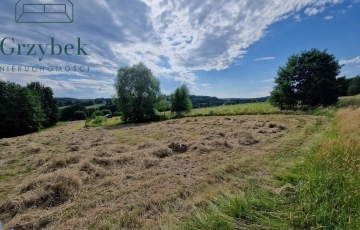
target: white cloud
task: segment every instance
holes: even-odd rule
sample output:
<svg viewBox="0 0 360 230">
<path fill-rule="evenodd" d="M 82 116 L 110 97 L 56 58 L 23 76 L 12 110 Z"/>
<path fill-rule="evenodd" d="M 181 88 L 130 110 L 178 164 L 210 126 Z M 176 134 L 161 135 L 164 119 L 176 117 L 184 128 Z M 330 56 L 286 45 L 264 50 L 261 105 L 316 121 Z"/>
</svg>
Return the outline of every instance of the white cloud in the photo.
<svg viewBox="0 0 360 230">
<path fill-rule="evenodd" d="M 262 81 L 263 83 L 268 82 L 274 82 L 274 78 L 270 78 L 272 79 L 267 79 Z"/>
<path fill-rule="evenodd" d="M 306 14 L 310 16 L 317 14 L 325 10 L 325 5 L 342 3 L 342 0 L 299 0 L 295 1 L 267 0 L 256 1 L 252 0 L 220 0 L 216 1 L 208 0 L 195 1 L 183 0 L 139 0 L 127 1 L 109 0 L 105 1 L 93 0 L 87 0 L 85 4 L 79 1 L 73 4 L 76 9 L 75 20 L 73 24 L 15 24 L 12 11 L 4 11 L 0 16 L 0 21 L 4 22 L 0 33 L 1 37 L 15 37 L 19 43 L 46 43 L 50 37 L 55 37 L 59 43 L 66 44 L 79 36 L 86 43 L 89 56 L 45 56 L 42 65 L 89 65 L 92 71 L 85 76 L 81 74 L 74 75 L 70 80 L 66 76 L 62 81 L 74 86 L 82 93 L 88 88 L 87 97 L 104 91 L 98 90 L 97 86 L 107 90 L 110 95 L 114 92 L 109 79 L 114 79 L 117 71 L 121 66 L 130 65 L 141 62 L 148 66 L 157 77 L 171 79 L 189 84 L 192 90 L 197 90 L 197 77 L 194 71 L 224 70 L 235 64 L 234 62 L 245 55 L 249 46 L 265 36 L 267 28 L 272 24 L 278 21 L 283 20 L 295 14 L 295 19 L 300 20 L 299 12 L 304 9 Z M 35 57 L 22 56 L 10 57 L 0 56 L 0 64 L 5 63 L 13 65 L 38 63 Z M 1 0 L 1 8 L 13 9 L 14 1 L 10 0 Z M 54 74 L 49 74 L 45 76 L 36 76 L 43 81 L 54 81 Z M 18 80 L 27 76 L 13 74 L 11 79 Z M 276 57 L 267 57 L 254 60 L 271 60 Z M 64 92 L 72 87 L 63 85 Z M 163 56 L 166 60 L 167 64 L 163 65 Z M 75 78 L 82 81 L 74 81 Z M 102 84 L 98 82 L 107 82 Z"/>
<path fill-rule="evenodd" d="M 339 62 L 342 66 L 343 63 L 344 65 L 349 64 L 351 64 L 360 63 L 360 56 L 358 56 L 352 59 L 348 60 L 341 59 Z"/>
<path fill-rule="evenodd" d="M 299 22 L 300 21 L 302 20 L 300 15 L 298 14 L 297 13 L 294 17 L 295 21 Z"/>
<path fill-rule="evenodd" d="M 276 58 L 277 57 L 263 57 L 265 58 L 260 58 L 254 59 L 255 61 L 268 60 L 272 60 Z"/>
<path fill-rule="evenodd" d="M 327 16 L 323 18 L 326 20 L 330 20 L 334 18 L 334 16 Z"/>
<path fill-rule="evenodd" d="M 201 86 L 206 87 L 208 87 L 212 85 L 210 84 L 201 84 Z"/>
<path fill-rule="evenodd" d="M 304 12 L 309 16 L 315 15 L 324 11 L 325 9 L 325 7 L 310 7 L 306 8 Z"/>
</svg>

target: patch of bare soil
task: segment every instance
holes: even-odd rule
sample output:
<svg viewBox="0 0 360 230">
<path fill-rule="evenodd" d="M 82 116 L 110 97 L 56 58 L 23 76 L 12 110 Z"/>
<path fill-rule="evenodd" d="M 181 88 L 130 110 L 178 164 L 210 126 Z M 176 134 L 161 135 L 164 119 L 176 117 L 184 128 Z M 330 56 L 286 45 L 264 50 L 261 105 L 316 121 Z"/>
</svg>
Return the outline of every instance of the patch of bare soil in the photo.
<svg viewBox="0 0 360 230">
<path fill-rule="evenodd" d="M 164 223 L 175 221 L 187 214 L 196 206 L 200 205 L 217 192 L 225 188 L 230 191 L 237 191 L 246 186 L 246 180 L 255 180 L 268 175 L 267 160 L 275 154 L 275 150 L 305 134 L 307 128 L 324 118 L 314 117 L 273 115 L 275 116 L 248 116 L 187 118 L 147 124 L 130 124 L 107 128 L 79 128 L 80 122 L 70 122 L 64 126 L 25 136 L 0 140 L 0 219 L 5 225 L 5 229 L 84 229 L 128 229 L 157 228 Z M 231 179 L 236 175 L 237 179 Z"/>
</svg>

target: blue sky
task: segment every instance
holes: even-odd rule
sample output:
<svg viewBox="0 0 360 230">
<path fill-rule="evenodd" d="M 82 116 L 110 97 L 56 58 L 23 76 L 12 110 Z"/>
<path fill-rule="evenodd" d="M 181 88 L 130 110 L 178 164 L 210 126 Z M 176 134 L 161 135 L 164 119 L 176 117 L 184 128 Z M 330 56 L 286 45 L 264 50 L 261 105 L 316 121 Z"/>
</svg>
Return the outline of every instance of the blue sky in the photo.
<svg viewBox="0 0 360 230">
<path fill-rule="evenodd" d="M 16 49 L 12 55 L 5 55 L 0 51 L 0 79 L 15 82 L 24 85 L 28 82 L 37 81 L 53 88 L 55 96 L 85 98 L 110 97 L 114 94 L 114 79 L 119 68 L 142 62 L 150 68 L 155 76 L 160 79 L 162 92 L 168 95 L 184 82 L 188 85 L 192 94 L 215 96 L 222 98 L 240 97 L 245 98 L 268 96 L 274 84 L 273 80 L 279 67 L 285 64 L 289 55 L 313 48 L 326 49 L 344 65 L 340 76 L 353 77 L 360 73 L 360 0 L 216 0 L 88 0 L 84 1 L 72 0 L 74 12 L 74 23 L 15 23 L 15 0 L 1 0 L 0 5 L 0 19 L 1 23 L 0 42 L 5 38 L 3 49 L 4 53 L 9 54 L 12 48 Z M 74 55 L 51 55 L 49 47 L 40 62 L 41 51 L 37 45 L 33 49 L 34 55 L 24 55 L 30 50 L 23 48 L 19 56 L 16 44 L 40 44 L 44 47 L 51 44 L 51 37 L 64 48 L 68 43 L 74 46 Z M 68 0 L 22 0 L 21 3 L 62 3 Z M 36 67 L 43 66 L 46 71 L 24 71 L 24 66 Z M 76 55 L 79 37 L 86 55 Z M 48 71 L 49 67 L 62 69 L 62 71 Z M 77 71 L 65 71 L 66 67 L 73 69 L 75 65 Z M 83 66 L 84 72 L 79 71 L 79 66 Z"/>
</svg>

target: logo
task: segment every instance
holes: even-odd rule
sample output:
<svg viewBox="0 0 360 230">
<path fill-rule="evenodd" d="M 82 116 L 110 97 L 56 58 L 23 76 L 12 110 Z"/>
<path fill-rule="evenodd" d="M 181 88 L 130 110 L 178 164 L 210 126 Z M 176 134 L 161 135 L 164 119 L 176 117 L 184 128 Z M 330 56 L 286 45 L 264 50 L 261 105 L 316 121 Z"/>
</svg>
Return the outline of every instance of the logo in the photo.
<svg viewBox="0 0 360 230">
<path fill-rule="evenodd" d="M 69 0 L 19 0 L 15 6 L 15 21 L 18 23 L 72 23 L 74 19 L 74 14 L 73 3 Z"/>
<path fill-rule="evenodd" d="M 75 45 L 71 44 L 63 45 L 55 43 L 55 39 L 51 38 L 50 44 L 14 44 L 16 39 L 7 37 L 2 39 L 0 43 L 0 52 L 4 55 L 8 56 L 13 55 L 23 55 L 42 56 L 37 60 L 41 61 L 44 57 L 45 53 L 48 52 L 52 55 L 56 55 L 57 56 L 63 53 L 66 55 L 88 55 L 84 49 L 87 44 L 81 44 L 81 38 L 77 38 L 77 42 Z M 6 44 L 13 44 L 13 47 L 5 48 L 9 46 Z"/>
</svg>

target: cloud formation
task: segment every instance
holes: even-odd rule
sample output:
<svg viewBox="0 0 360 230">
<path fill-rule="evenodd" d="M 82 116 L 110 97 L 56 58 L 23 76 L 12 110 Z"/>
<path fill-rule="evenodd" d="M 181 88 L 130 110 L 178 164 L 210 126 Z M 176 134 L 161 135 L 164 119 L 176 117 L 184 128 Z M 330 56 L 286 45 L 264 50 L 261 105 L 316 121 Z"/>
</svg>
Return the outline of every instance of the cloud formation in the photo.
<svg viewBox="0 0 360 230">
<path fill-rule="evenodd" d="M 341 59 L 339 62 L 341 65 L 351 64 L 360 63 L 360 56 L 358 56 L 352 59 L 348 60 Z"/>
<path fill-rule="evenodd" d="M 261 58 L 253 59 L 256 61 L 268 60 L 272 60 L 276 58 L 277 57 L 263 57 L 265 58 Z"/>
<path fill-rule="evenodd" d="M 23 83 L 33 80 L 38 80 L 54 88 L 56 94 L 78 95 L 80 97 L 107 96 L 113 92 L 113 81 L 120 66 L 130 65 L 142 62 L 152 70 L 155 76 L 186 83 L 194 90 L 197 86 L 197 77 L 194 71 L 206 71 L 227 69 L 238 59 L 246 55 L 249 46 L 263 37 L 268 27 L 276 22 L 298 14 L 302 12 L 310 16 L 323 12 L 326 7 L 341 3 L 343 0 L 300 0 L 294 1 L 272 0 L 246 0 L 242 1 L 234 0 L 220 0 L 216 1 L 208 0 L 197 1 L 179 0 L 135 0 L 129 1 L 107 0 L 90 0 L 84 1 L 74 0 L 75 18 L 73 24 L 15 24 L 14 19 L 14 0 L 2 0 L 0 4 L 2 11 L 0 21 L 4 22 L 0 34 L 0 38 L 13 37 L 21 44 L 36 43 L 48 43 L 49 37 L 54 37 L 59 43 L 66 44 L 79 37 L 86 45 L 89 56 L 47 56 L 40 62 L 33 56 L 5 56 L 0 54 L 0 66 L 10 65 L 79 66 L 90 66 L 90 72 L 83 73 L 79 72 L 38 74 L 32 73 L 14 73 L 0 72 L 0 78 Z M 270 60 L 275 57 L 267 57 L 254 60 Z"/>
</svg>

